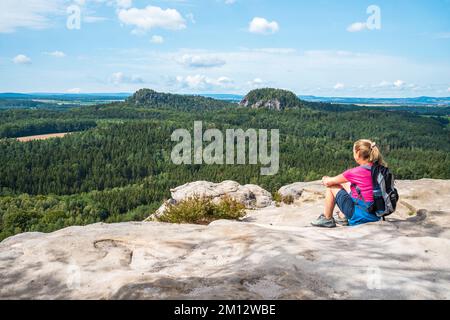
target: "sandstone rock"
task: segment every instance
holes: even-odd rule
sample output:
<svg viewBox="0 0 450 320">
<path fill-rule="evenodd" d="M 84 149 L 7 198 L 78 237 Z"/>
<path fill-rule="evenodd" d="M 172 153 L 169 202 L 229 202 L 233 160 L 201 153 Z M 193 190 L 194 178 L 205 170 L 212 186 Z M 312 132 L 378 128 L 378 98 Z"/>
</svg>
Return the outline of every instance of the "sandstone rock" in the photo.
<svg viewBox="0 0 450 320">
<path fill-rule="evenodd" d="M 243 221 L 216 221 L 207 226 L 166 224 L 154 222 L 144 223 L 97 224 L 81 227 L 70 227 L 50 234 L 26 233 L 9 238 L 0 243 L 0 299 L 269 299 L 450 299 L 450 181 L 438 180 L 399 181 L 398 186 L 401 199 L 397 212 L 386 221 L 351 227 L 340 227 L 333 229 L 312 228 L 309 223 L 323 211 L 323 199 L 320 195 L 320 182 L 314 182 L 303 188 L 302 195 L 293 205 L 271 206 L 256 210 L 250 210 Z"/>
<path fill-rule="evenodd" d="M 260 101 L 253 105 L 252 108 L 255 109 L 264 108 L 281 111 L 281 103 L 280 101 L 276 99 L 271 99 L 273 100 L 264 101 Z"/>
<path fill-rule="evenodd" d="M 257 185 L 249 184 L 242 186 L 242 191 L 240 191 L 244 194 L 249 194 L 254 196 L 249 196 L 255 198 L 254 205 L 252 200 L 250 203 L 250 208 L 254 207 L 257 208 L 263 208 L 268 206 L 272 204 L 272 195 L 267 191 Z"/>
<path fill-rule="evenodd" d="M 208 198 L 215 202 L 221 201 L 224 197 L 228 197 L 236 201 L 245 205 L 249 209 L 262 208 L 271 205 L 272 201 L 272 197 L 269 192 L 256 185 L 241 185 L 234 181 L 225 181 L 220 183 L 216 183 L 205 181 L 195 181 L 197 182 L 188 183 L 170 190 L 171 192 L 171 199 L 169 200 L 160 207 L 151 218 L 159 217 L 164 214 L 165 211 L 168 204 L 176 204 L 186 199 L 195 197 Z"/>
<path fill-rule="evenodd" d="M 323 198 L 324 194 L 325 188 L 320 181 L 315 181 L 313 182 L 298 182 L 285 186 L 281 187 L 278 191 L 282 198 L 283 199 L 291 198 L 295 202 L 301 202 L 316 201 Z"/>
<path fill-rule="evenodd" d="M 275 110 L 279 111 L 282 110 L 281 102 L 277 99 L 270 99 L 272 100 L 262 101 L 262 100 L 257 102 L 250 106 L 253 109 L 267 108 L 268 109 Z M 247 107 L 249 106 L 249 101 L 245 99 L 240 102 L 241 107 L 242 106 Z"/>
<path fill-rule="evenodd" d="M 304 188 L 308 183 L 302 182 L 298 182 L 285 186 L 281 187 L 278 191 L 278 192 L 283 198 L 291 196 L 294 200 L 298 200 L 301 196 Z"/>
</svg>

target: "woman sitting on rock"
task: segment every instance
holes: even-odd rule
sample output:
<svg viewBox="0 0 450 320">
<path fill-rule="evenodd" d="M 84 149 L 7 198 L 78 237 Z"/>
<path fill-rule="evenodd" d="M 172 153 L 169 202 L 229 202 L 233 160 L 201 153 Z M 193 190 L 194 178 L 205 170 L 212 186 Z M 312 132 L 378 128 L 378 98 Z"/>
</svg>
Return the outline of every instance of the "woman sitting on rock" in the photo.
<svg viewBox="0 0 450 320">
<path fill-rule="evenodd" d="M 353 151 L 354 160 L 360 165 L 341 174 L 335 177 L 322 177 L 322 184 L 327 187 L 326 193 L 324 213 L 315 221 L 311 223 L 314 226 L 331 228 L 336 227 L 336 223 L 342 225 L 356 225 L 371 222 L 375 222 L 381 219 L 375 215 L 368 212 L 368 209 L 373 202 L 373 187 L 371 173 L 371 168 L 373 163 L 377 162 L 381 165 L 385 166 L 382 156 L 375 142 L 368 140 L 359 140 L 354 144 Z M 341 211 L 333 218 L 333 213 L 336 203 Z"/>
</svg>

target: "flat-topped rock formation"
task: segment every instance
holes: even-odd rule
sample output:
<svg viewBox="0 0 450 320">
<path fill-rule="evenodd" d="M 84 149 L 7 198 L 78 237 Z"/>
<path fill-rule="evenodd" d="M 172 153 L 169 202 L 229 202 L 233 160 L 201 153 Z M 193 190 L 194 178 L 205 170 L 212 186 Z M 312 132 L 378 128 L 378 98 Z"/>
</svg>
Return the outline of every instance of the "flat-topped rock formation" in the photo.
<svg viewBox="0 0 450 320">
<path fill-rule="evenodd" d="M 450 181 L 425 179 L 418 181 L 397 181 L 401 201 L 397 212 L 385 221 L 353 227 L 340 227 L 333 229 L 319 229 L 311 227 L 309 223 L 323 211 L 323 188 L 318 181 L 285 187 L 286 195 L 295 195 L 293 205 L 272 204 L 264 208 L 249 210 L 247 216 L 240 221 L 216 221 L 207 226 L 166 224 L 155 222 L 144 222 L 109 224 L 97 224 L 81 227 L 70 227 L 50 234 L 26 233 L 9 238 L 0 243 L 0 299 L 250 299 L 450 299 Z"/>
<path fill-rule="evenodd" d="M 240 103 L 240 106 L 247 107 L 254 109 L 258 109 L 263 108 L 280 111 L 291 108 L 296 108 L 301 107 L 303 103 L 294 93 L 286 90 L 270 88 L 262 88 L 258 89 L 255 89 L 249 92 L 243 99 Z"/>
</svg>

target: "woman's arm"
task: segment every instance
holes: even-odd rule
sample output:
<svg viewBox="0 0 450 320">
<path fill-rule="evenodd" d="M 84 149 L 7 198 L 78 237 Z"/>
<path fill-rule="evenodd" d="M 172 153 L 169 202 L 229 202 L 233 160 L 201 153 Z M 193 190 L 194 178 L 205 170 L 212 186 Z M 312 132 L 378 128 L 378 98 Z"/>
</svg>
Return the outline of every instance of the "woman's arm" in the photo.
<svg viewBox="0 0 450 320">
<path fill-rule="evenodd" d="M 326 176 L 322 178 L 322 182 L 324 186 L 329 187 L 335 185 L 340 185 L 348 182 L 348 181 L 341 173 L 340 175 L 333 177 L 328 177 Z"/>
</svg>

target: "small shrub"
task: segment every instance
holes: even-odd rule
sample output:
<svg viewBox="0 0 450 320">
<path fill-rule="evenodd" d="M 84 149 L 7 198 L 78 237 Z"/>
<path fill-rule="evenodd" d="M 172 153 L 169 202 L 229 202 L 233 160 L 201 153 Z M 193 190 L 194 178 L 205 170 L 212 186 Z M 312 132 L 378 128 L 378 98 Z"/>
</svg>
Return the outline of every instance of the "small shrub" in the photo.
<svg viewBox="0 0 450 320">
<path fill-rule="evenodd" d="M 282 197 L 280 193 L 279 192 L 275 192 L 273 195 L 273 202 L 274 200 L 277 204 L 278 203 L 282 202 Z"/>
<path fill-rule="evenodd" d="M 288 195 L 284 197 L 283 197 L 282 201 L 286 204 L 288 204 L 288 205 L 293 203 L 294 201 L 294 197 L 292 195 Z"/>
<path fill-rule="evenodd" d="M 273 196 L 273 200 L 275 201 L 277 206 L 279 206 L 280 203 L 284 203 L 289 205 L 293 203 L 294 201 L 294 197 L 291 195 L 286 196 L 282 196 L 280 193 L 276 192 Z"/>
<path fill-rule="evenodd" d="M 180 203 L 173 205 L 168 205 L 165 214 L 158 219 L 160 222 L 179 223 L 208 224 L 215 220 L 224 219 L 235 220 L 245 216 L 245 206 L 230 198 L 224 198 L 218 203 L 214 203 L 209 199 L 197 197 L 193 197 L 182 201 Z"/>
</svg>

